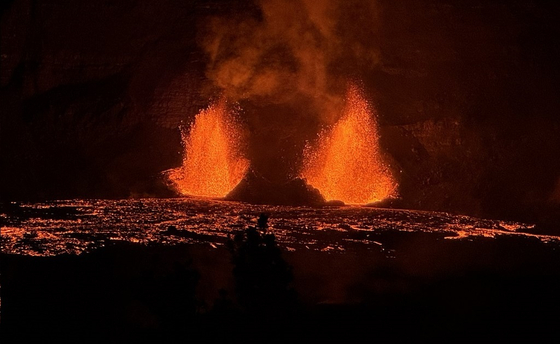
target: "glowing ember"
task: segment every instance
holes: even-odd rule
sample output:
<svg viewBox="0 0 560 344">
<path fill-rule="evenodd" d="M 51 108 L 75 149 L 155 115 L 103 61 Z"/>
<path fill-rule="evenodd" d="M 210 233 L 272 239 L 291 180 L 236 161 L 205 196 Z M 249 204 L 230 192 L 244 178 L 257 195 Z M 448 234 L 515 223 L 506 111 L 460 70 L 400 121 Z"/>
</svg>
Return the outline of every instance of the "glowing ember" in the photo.
<svg viewBox="0 0 560 344">
<path fill-rule="evenodd" d="M 228 110 L 225 100 L 221 100 L 198 113 L 188 132 L 182 131 L 183 143 L 185 148 L 183 165 L 168 172 L 168 177 L 174 186 L 181 194 L 214 197 L 223 197 L 241 181 L 249 165 L 248 160 L 241 155 L 239 130 L 232 115 Z"/>
<path fill-rule="evenodd" d="M 378 142 L 378 134 L 374 114 L 358 88 L 352 85 L 348 90 L 344 112 L 342 117 L 332 129 L 321 132 L 315 149 L 308 145 L 304 153 L 305 162 L 301 176 L 310 184 L 319 189 L 327 200 L 339 200 L 349 203 L 359 204 L 376 202 L 396 195 L 397 184 L 387 167 L 383 162 Z"/>
</svg>

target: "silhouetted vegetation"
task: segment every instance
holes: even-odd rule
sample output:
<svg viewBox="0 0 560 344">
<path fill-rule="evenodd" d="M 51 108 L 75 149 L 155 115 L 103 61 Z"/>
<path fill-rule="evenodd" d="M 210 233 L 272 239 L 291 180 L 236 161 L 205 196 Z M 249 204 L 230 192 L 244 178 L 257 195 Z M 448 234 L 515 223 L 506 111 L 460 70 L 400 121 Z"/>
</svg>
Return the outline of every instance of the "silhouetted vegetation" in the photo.
<svg viewBox="0 0 560 344">
<path fill-rule="evenodd" d="M 295 342 L 308 339 L 319 342 L 430 341 L 441 337 L 449 341 L 475 341 L 480 338 L 542 342 L 554 334 L 559 317 L 556 311 L 560 306 L 560 255 L 556 244 L 545 244 L 534 238 L 507 236 L 495 238 L 477 238 L 471 241 L 446 240 L 443 233 L 402 232 L 398 230 L 345 232 L 325 231 L 323 239 L 328 237 L 330 242 L 353 238 L 354 244 L 345 245 L 346 252 L 311 250 L 283 251 L 268 227 L 266 214 L 262 214 L 255 225 L 244 229 L 234 235 L 222 246 L 213 247 L 207 244 L 147 245 L 121 243 L 79 256 L 36 257 L 2 254 L 2 318 L 0 339 L 3 343 L 36 342 L 79 338 L 84 340 L 130 342 L 136 341 L 167 342 Z M 365 239 L 383 243 L 382 247 L 359 244 Z M 169 228 L 170 235 L 181 233 L 181 229 Z"/>
<path fill-rule="evenodd" d="M 290 287 L 290 283 L 293 279 L 292 268 L 282 257 L 281 251 L 276 242 L 274 234 L 267 233 L 268 226 L 267 221 L 269 217 L 265 214 L 261 214 L 257 222 L 257 226 L 252 226 L 237 234 L 227 242 L 227 246 L 232 256 L 233 274 L 237 299 L 243 310 L 249 314 L 274 318 L 283 315 L 293 310 L 296 304 L 296 295 L 294 290 Z"/>
</svg>

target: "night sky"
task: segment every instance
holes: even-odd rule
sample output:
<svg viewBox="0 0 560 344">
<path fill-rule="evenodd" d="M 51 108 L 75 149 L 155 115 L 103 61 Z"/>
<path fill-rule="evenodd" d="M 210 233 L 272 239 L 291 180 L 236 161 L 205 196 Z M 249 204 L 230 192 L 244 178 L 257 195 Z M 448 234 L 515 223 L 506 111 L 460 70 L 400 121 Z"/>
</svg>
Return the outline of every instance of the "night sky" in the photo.
<svg viewBox="0 0 560 344">
<path fill-rule="evenodd" d="M 301 167 L 301 153 L 306 141 L 339 118 L 347 83 L 358 82 L 378 114 L 382 147 L 389 158 L 389 164 L 400 185 L 400 207 L 446 211 L 481 216 L 535 221 L 545 224 L 560 223 L 560 66 L 560 4 L 544 1 L 316 1 L 308 0 L 292 1 L 123 1 L 15 0 L 1 6 L 0 151 L 0 199 L 7 201 L 86 197 L 114 198 L 174 196 L 163 181 L 161 172 L 181 164 L 182 151 L 179 125 L 188 125 L 199 111 L 221 95 L 238 104 L 247 140 L 247 153 L 254 169 L 271 180 L 289 180 Z"/>
</svg>

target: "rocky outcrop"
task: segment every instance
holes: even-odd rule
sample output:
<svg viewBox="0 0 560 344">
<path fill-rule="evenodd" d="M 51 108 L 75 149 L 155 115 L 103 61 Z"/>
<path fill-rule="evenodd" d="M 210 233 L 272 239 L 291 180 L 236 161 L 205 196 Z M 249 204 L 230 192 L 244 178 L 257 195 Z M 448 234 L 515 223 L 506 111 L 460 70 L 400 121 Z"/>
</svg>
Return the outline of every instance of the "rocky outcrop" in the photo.
<svg viewBox="0 0 560 344">
<path fill-rule="evenodd" d="M 327 204 L 325 200 L 318 190 L 307 184 L 300 177 L 283 182 L 275 182 L 271 181 L 251 170 L 250 170 L 242 180 L 225 198 L 231 200 L 242 201 L 257 204 L 292 205 L 323 206 Z"/>
</svg>

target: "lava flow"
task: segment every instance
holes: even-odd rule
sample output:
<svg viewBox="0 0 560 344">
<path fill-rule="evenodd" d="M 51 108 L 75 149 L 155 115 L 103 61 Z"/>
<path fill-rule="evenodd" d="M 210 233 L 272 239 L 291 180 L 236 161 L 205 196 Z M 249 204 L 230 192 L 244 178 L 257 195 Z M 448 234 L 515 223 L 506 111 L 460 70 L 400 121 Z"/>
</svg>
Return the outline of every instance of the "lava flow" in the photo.
<svg viewBox="0 0 560 344">
<path fill-rule="evenodd" d="M 307 145 L 304 154 L 304 164 L 301 176 L 310 184 L 321 192 L 327 200 L 339 200 L 347 203 L 360 204 L 377 202 L 397 195 L 397 184 L 383 160 L 378 143 L 379 137 L 376 125 L 375 116 L 369 105 L 357 87 L 353 85 L 348 89 L 343 116 L 331 129 L 322 131 L 315 146 Z"/>
<path fill-rule="evenodd" d="M 184 150 L 184 157 L 182 166 L 169 171 L 168 177 L 175 188 L 180 194 L 213 197 L 223 197 L 239 183 L 247 170 L 250 162 L 242 156 L 240 144 L 240 132 L 232 114 L 228 110 L 226 101 L 222 99 L 200 112 L 196 117 L 188 132 L 182 131 Z"/>
</svg>

